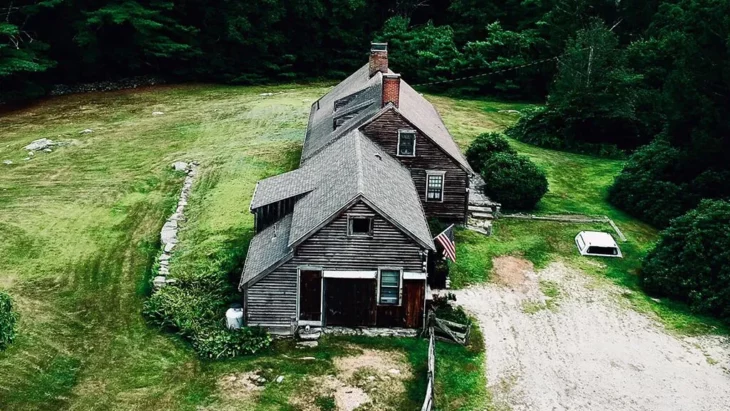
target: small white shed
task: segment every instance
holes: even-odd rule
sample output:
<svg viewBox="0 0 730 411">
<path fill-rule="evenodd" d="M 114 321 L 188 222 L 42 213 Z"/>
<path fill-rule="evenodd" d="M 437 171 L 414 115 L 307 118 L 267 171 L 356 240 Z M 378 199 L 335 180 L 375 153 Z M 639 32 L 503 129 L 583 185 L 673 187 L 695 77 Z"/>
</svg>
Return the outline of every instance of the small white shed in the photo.
<svg viewBox="0 0 730 411">
<path fill-rule="evenodd" d="M 575 238 L 575 241 L 581 255 L 588 256 L 617 257 L 622 258 L 621 252 L 613 237 L 609 233 L 590 231 L 580 231 Z"/>
</svg>

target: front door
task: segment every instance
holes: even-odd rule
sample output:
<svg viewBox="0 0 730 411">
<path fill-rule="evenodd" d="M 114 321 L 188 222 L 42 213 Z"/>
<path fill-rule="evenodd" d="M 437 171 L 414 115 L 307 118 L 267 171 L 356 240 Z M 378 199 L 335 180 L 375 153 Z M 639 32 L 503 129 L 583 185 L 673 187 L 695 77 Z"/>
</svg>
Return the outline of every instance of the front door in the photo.
<svg viewBox="0 0 730 411">
<path fill-rule="evenodd" d="M 302 270 L 300 271 L 299 288 L 299 316 L 298 320 L 303 321 L 322 321 L 322 271 Z"/>
<path fill-rule="evenodd" d="M 325 288 L 326 324 L 333 326 L 375 326 L 376 316 L 376 281 L 372 279 L 355 279 L 327 278 Z"/>
</svg>

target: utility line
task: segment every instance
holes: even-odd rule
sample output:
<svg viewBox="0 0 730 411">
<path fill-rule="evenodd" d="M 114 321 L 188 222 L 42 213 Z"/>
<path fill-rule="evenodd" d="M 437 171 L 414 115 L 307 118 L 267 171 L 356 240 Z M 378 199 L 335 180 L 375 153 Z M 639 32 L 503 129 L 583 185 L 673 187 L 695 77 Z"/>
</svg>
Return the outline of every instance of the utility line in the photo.
<svg viewBox="0 0 730 411">
<path fill-rule="evenodd" d="M 479 74 L 451 79 L 445 80 L 422 83 L 413 85 L 413 87 L 420 86 L 424 86 L 454 82 L 476 78 L 484 77 L 496 74 L 498 74 L 510 71 L 514 71 L 533 66 L 554 60 L 560 62 L 559 59 L 563 57 L 581 52 L 587 50 L 592 49 L 592 47 L 587 47 L 575 51 L 551 57 L 538 60 L 520 65 L 498 70 L 493 71 L 486 73 Z"/>
</svg>

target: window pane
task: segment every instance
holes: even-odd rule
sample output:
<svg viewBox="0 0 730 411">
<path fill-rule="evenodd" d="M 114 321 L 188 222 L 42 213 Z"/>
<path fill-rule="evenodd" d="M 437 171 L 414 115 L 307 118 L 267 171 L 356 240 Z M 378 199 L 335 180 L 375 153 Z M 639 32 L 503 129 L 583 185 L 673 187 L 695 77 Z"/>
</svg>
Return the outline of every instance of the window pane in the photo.
<svg viewBox="0 0 730 411">
<path fill-rule="evenodd" d="M 443 179 L 443 175 L 429 175 L 427 183 L 427 199 L 430 200 L 440 201 L 442 196 Z"/>
<path fill-rule="evenodd" d="M 399 287 L 400 272 L 398 271 L 381 271 L 381 286 L 386 287 Z"/>
<path fill-rule="evenodd" d="M 371 234 L 371 226 L 372 218 L 350 218 L 350 226 L 351 224 L 350 230 L 351 234 Z"/>
<path fill-rule="evenodd" d="M 398 304 L 398 288 L 382 288 L 381 293 L 380 304 Z"/>
<path fill-rule="evenodd" d="M 400 136 L 399 141 L 398 151 L 398 155 L 414 155 L 414 151 L 415 133 L 404 133 L 402 132 L 398 135 Z"/>
</svg>

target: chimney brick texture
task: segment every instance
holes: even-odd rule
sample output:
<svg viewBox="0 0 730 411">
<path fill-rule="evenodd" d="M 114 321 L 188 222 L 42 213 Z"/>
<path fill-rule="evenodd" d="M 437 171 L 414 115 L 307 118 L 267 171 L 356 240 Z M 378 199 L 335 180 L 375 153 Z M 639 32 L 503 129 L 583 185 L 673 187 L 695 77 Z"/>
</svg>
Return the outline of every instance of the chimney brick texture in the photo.
<svg viewBox="0 0 730 411">
<path fill-rule="evenodd" d="M 388 60 L 387 43 L 371 43 L 371 49 L 369 63 L 369 72 L 370 78 L 378 72 L 380 72 L 384 74 L 388 72 Z"/>
<path fill-rule="evenodd" d="M 399 74 L 387 74 L 383 76 L 383 80 L 382 107 L 392 102 L 397 108 L 399 105 L 400 87 L 400 83 L 401 79 Z"/>
</svg>

